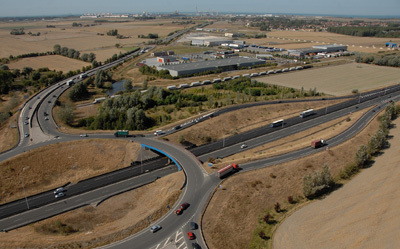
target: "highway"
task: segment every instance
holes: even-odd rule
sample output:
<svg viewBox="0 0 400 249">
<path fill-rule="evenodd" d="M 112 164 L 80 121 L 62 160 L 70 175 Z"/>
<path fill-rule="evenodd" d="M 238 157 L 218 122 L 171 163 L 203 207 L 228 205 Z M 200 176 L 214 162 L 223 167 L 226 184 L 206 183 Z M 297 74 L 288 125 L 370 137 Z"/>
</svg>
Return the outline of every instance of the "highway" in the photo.
<svg viewBox="0 0 400 249">
<path fill-rule="evenodd" d="M 156 248 L 171 243 L 188 230 L 188 221 L 198 221 L 210 195 L 220 183 L 220 179 L 213 174 L 208 174 L 203 170 L 201 163 L 211 157 L 225 157 L 243 151 L 239 146 L 245 141 L 249 149 L 271 142 L 346 115 L 352 112 L 374 106 L 371 110 L 365 113 L 352 127 L 341 134 L 327 141 L 330 148 L 354 136 L 359 131 L 383 108 L 387 105 L 388 100 L 400 100 L 400 86 L 396 85 L 382 90 L 376 90 L 365 93 L 342 103 L 317 110 L 317 114 L 308 118 L 302 119 L 296 116 L 286 120 L 283 127 L 270 128 L 268 124 L 264 127 L 240 134 L 202 146 L 194 148 L 189 151 L 180 146 L 156 139 L 152 135 L 127 138 L 132 141 L 157 148 L 176 160 L 183 169 L 186 176 L 186 181 L 181 197 L 174 207 L 156 223 L 162 226 L 161 230 L 154 234 L 146 229 L 130 237 L 107 246 L 104 248 Z M 159 159 L 145 163 L 142 167 L 130 167 L 114 172 L 82 181 L 74 185 L 65 186 L 67 197 L 60 200 L 54 198 L 54 194 L 50 191 L 0 206 L 0 230 L 11 230 L 88 204 L 97 203 L 114 195 L 136 188 L 154 181 L 158 178 L 177 171 L 177 167 L 173 165 L 166 167 L 166 159 Z M 51 113 L 56 100 L 68 87 L 65 82 L 72 79 L 79 81 L 75 76 L 43 90 L 31 98 L 21 110 L 19 125 L 20 135 L 20 141 L 17 147 L 7 152 L 0 154 L 0 161 L 6 160 L 25 151 L 32 150 L 50 144 L 81 139 L 87 139 L 76 135 L 60 133 L 57 128 Z M 241 165 L 242 171 L 246 171 L 277 164 L 318 152 L 322 149 L 305 148 L 297 151 Z M 214 115 L 220 115 L 226 112 L 262 104 L 275 104 L 273 103 L 255 103 L 232 107 L 217 111 Z M 190 202 L 190 206 L 181 216 L 177 216 L 172 212 L 183 202 Z M 128 57 L 134 56 L 137 52 L 126 57 L 109 64 L 101 66 L 103 70 L 123 62 Z M 90 138 L 107 138 L 118 139 L 109 134 L 89 134 Z M 195 231 L 197 243 L 206 248 L 201 232 Z M 85 72 L 90 76 L 95 74 L 98 68 Z M 203 118 L 191 123 L 188 127 L 207 119 Z M 142 175 L 143 167 L 151 172 Z M 188 244 L 187 237 L 183 236 L 183 240 Z M 176 131 L 171 129 L 168 134 Z"/>
</svg>

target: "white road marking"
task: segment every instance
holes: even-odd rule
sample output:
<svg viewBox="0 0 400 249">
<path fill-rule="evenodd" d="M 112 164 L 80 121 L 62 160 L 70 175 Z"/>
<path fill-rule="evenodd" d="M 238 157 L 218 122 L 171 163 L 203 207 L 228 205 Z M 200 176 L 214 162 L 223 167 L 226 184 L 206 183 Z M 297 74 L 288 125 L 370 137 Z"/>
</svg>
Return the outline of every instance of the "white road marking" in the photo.
<svg viewBox="0 0 400 249">
<path fill-rule="evenodd" d="M 170 237 L 168 237 L 168 238 L 165 242 L 163 247 L 164 247 L 168 244 Z"/>
<path fill-rule="evenodd" d="M 158 248 L 160 245 L 159 243 L 155 249 L 159 249 Z"/>
</svg>

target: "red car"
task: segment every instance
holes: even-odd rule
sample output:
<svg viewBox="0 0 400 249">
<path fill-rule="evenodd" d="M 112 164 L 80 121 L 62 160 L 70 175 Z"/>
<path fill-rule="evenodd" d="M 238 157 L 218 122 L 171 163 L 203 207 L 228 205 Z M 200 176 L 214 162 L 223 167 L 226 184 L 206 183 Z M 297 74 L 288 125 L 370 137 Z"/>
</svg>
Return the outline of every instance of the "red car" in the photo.
<svg viewBox="0 0 400 249">
<path fill-rule="evenodd" d="M 181 205 L 181 209 L 183 210 L 185 210 L 191 205 L 189 203 L 184 203 Z"/>
<path fill-rule="evenodd" d="M 176 210 L 175 213 L 177 215 L 178 215 L 182 214 L 183 210 L 184 209 L 180 208 Z"/>
<path fill-rule="evenodd" d="M 187 235 L 190 240 L 194 240 L 195 239 L 195 235 L 191 232 L 187 232 Z"/>
</svg>

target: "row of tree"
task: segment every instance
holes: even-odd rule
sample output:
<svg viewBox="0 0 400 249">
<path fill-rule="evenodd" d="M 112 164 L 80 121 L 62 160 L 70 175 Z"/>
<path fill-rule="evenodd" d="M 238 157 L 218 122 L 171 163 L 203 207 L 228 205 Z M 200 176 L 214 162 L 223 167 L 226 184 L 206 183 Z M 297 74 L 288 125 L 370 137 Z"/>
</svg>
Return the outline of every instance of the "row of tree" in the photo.
<svg viewBox="0 0 400 249">
<path fill-rule="evenodd" d="M 396 54 L 391 54 L 393 55 L 385 55 L 380 57 L 376 57 L 372 55 L 366 56 L 362 56 L 360 55 L 355 58 L 355 61 L 358 63 L 362 63 L 373 64 L 383 66 L 400 67 L 400 55 Z"/>
<path fill-rule="evenodd" d="M 59 44 L 55 44 L 57 45 L 54 45 L 53 50 L 54 54 L 59 55 L 60 55 L 75 59 L 80 59 L 80 60 L 93 63 L 95 61 L 96 57 L 94 53 L 88 53 L 90 54 L 85 53 L 80 56 L 80 52 L 72 48 L 65 47 L 61 47 Z"/>
<path fill-rule="evenodd" d="M 383 27 L 378 26 L 360 27 L 351 27 L 346 26 L 342 27 L 330 27 L 326 30 L 329 32 L 341 34 L 354 36 L 369 37 L 380 37 L 395 38 L 399 38 L 400 36 L 400 27 L 395 26 Z"/>
</svg>

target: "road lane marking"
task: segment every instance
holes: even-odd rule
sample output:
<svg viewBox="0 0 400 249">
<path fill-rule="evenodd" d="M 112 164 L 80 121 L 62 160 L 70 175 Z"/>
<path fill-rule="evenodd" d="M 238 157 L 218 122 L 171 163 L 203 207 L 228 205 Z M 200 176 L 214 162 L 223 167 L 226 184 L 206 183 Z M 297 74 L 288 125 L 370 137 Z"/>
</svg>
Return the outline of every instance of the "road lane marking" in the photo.
<svg viewBox="0 0 400 249">
<path fill-rule="evenodd" d="M 168 237 L 168 238 L 165 242 L 163 246 L 164 247 L 169 243 L 169 239 L 172 237 Z"/>
</svg>

